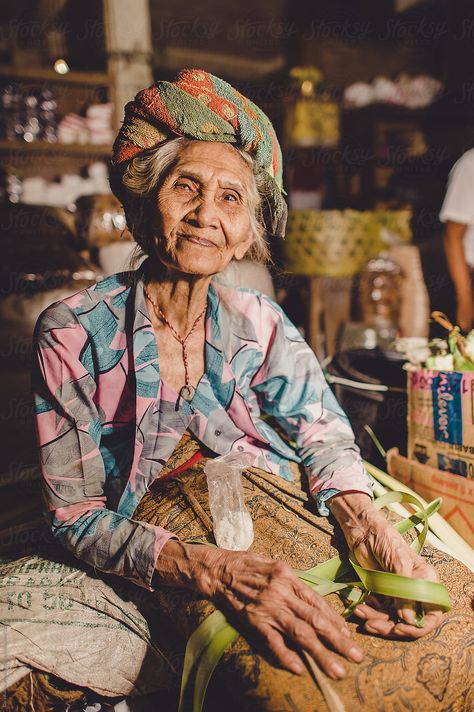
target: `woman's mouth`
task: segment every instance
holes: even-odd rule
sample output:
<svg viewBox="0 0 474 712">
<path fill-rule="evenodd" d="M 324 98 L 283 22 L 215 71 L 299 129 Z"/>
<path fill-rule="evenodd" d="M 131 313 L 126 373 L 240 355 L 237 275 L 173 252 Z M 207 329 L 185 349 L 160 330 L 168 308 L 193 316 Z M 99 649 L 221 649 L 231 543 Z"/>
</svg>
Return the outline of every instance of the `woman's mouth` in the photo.
<svg viewBox="0 0 474 712">
<path fill-rule="evenodd" d="M 182 235 L 180 236 L 194 244 L 195 244 L 206 247 L 215 247 L 214 243 L 204 238 L 193 235 Z"/>
</svg>

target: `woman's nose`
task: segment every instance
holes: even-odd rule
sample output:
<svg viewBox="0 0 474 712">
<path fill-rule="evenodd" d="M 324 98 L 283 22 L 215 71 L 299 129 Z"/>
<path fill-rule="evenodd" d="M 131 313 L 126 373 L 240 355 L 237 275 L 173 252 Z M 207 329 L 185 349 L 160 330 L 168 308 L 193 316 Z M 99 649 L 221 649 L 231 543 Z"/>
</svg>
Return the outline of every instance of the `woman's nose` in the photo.
<svg viewBox="0 0 474 712">
<path fill-rule="evenodd" d="M 187 218 L 194 221 L 198 226 L 202 227 L 217 226 L 218 222 L 217 210 L 213 195 L 209 194 L 202 194 L 197 199 L 196 203 L 193 208 L 188 214 Z"/>
</svg>

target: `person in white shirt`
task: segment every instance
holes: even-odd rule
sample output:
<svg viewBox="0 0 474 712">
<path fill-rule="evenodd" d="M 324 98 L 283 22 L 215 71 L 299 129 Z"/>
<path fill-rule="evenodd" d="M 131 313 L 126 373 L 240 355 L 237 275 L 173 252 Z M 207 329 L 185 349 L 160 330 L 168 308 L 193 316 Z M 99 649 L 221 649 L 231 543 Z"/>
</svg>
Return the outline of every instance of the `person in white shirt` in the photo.
<svg viewBox="0 0 474 712">
<path fill-rule="evenodd" d="M 444 242 L 445 252 L 449 271 L 455 287 L 457 304 L 456 311 L 456 322 L 464 331 L 468 331 L 473 327 L 474 319 L 474 293 L 473 286 L 474 264 L 474 149 L 470 149 L 462 155 L 453 167 L 449 175 L 447 191 L 440 214 L 440 220 L 445 223 Z"/>
</svg>

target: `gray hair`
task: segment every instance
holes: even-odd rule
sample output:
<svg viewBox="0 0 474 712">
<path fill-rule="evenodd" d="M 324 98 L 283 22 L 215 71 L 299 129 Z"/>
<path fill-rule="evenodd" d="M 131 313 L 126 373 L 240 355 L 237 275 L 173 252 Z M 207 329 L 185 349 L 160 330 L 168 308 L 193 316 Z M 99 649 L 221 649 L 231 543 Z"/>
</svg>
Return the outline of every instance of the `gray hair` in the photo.
<svg viewBox="0 0 474 712">
<path fill-rule="evenodd" d="M 153 219 L 154 204 L 150 199 L 157 191 L 169 172 L 177 162 L 181 149 L 193 140 L 186 137 L 178 137 L 153 148 L 147 149 L 131 160 L 127 166 L 121 180 L 126 192 L 123 201 L 128 226 L 138 244 L 147 255 L 153 251 L 153 236 L 150 229 Z M 247 253 L 247 257 L 255 262 L 266 263 L 270 261 L 270 252 L 266 238 L 266 232 L 263 218 L 262 203 L 267 199 L 264 178 L 256 169 L 253 157 L 248 153 L 228 143 L 231 148 L 237 152 L 252 171 L 253 178 L 250 182 L 248 198 L 251 224 L 254 239 Z"/>
</svg>

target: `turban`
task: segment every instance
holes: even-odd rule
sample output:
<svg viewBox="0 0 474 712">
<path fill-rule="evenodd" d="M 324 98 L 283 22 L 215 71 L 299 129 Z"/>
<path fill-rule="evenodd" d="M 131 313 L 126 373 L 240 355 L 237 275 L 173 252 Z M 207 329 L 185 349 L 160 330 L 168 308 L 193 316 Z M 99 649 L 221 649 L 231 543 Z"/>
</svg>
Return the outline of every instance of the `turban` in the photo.
<svg viewBox="0 0 474 712">
<path fill-rule="evenodd" d="M 182 136 L 197 140 L 229 143 L 251 154 L 254 159 L 256 169 L 262 180 L 265 197 L 262 207 L 265 226 L 270 234 L 284 236 L 287 213 L 282 180 L 282 154 L 273 126 L 264 112 L 225 81 L 201 69 L 185 69 L 179 73 L 175 81 L 159 81 L 138 93 L 133 101 L 126 104 L 124 120 L 113 146 L 111 181 L 112 190 L 121 202 L 126 202 L 121 177 L 128 162 L 143 151 L 156 146 L 168 140 Z"/>
</svg>

